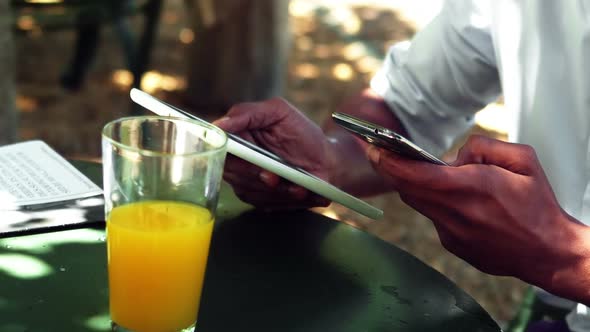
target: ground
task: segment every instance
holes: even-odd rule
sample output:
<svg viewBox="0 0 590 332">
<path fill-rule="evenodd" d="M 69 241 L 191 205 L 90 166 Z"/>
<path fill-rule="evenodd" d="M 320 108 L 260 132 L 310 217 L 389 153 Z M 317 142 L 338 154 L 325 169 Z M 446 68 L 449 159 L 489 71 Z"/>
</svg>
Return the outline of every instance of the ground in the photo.
<svg viewBox="0 0 590 332">
<path fill-rule="evenodd" d="M 17 104 L 22 119 L 19 126 L 21 139 L 43 139 L 63 155 L 73 158 L 98 159 L 100 155 L 100 131 L 105 122 L 128 114 L 130 107 L 128 96 L 129 76 L 125 69 L 120 45 L 112 28 L 105 27 L 96 59 L 82 87 L 77 91 L 68 91 L 59 86 L 58 78 L 70 54 L 74 36 L 71 31 L 52 32 L 38 31 L 17 35 Z M 359 1 L 348 0 L 336 6 L 328 1 L 312 0 L 291 0 L 292 43 L 284 96 L 308 114 L 314 121 L 321 122 L 345 97 L 355 93 L 364 87 L 378 66 L 385 51 L 394 42 L 410 38 L 420 23 L 411 20 L 401 11 L 380 6 L 383 1 L 367 1 L 377 5 L 359 5 Z M 373 198 L 368 201 L 385 209 L 386 220 L 373 223 L 336 205 L 320 211 L 367 231 L 408 251 L 447 276 L 478 301 L 498 322 L 503 323 L 510 319 L 521 299 L 526 285 L 512 278 L 496 277 L 483 274 L 447 252 L 440 244 L 432 224 L 425 218 L 405 206 L 394 193 Z M 168 0 L 164 9 L 148 75 L 144 82 L 144 89 L 164 98 L 182 95 L 186 80 L 185 56 L 189 42 L 198 42 L 200 36 L 195 36 L 188 30 L 182 0 Z M 476 128 L 478 132 L 496 136 L 501 134 Z"/>
</svg>

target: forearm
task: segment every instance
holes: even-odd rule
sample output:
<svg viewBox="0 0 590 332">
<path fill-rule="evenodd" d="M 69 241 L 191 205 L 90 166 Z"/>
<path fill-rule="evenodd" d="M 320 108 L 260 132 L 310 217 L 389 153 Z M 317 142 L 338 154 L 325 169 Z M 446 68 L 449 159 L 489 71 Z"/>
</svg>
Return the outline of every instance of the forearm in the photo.
<svg viewBox="0 0 590 332">
<path fill-rule="evenodd" d="M 335 185 L 352 194 L 360 196 L 368 196 L 386 192 L 391 190 L 374 170 L 366 157 L 365 151 L 367 144 L 333 122 L 330 117 L 323 125 L 323 129 L 328 139 L 331 162 L 333 166 L 331 180 Z M 400 122 L 382 99 L 369 90 L 365 90 L 361 94 L 346 101 L 339 107 L 338 111 L 367 120 L 405 135 L 406 133 Z"/>
<path fill-rule="evenodd" d="M 552 230 L 548 231 L 553 239 L 545 250 L 547 253 L 542 263 L 538 264 L 542 267 L 540 271 L 529 267 L 523 267 L 521 279 L 527 282 L 538 286 L 556 295 L 571 299 L 590 306 L 590 227 L 582 224 L 564 212 L 562 218 L 566 219 L 564 223 L 565 227 L 560 230 Z"/>
</svg>

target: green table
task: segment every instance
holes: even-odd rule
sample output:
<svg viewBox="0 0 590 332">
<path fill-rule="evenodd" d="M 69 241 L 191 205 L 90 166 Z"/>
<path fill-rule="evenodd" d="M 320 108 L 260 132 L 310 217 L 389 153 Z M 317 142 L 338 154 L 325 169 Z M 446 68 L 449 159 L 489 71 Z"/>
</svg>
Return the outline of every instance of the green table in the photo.
<svg viewBox="0 0 590 332">
<path fill-rule="evenodd" d="M 429 331 L 500 331 L 498 325 L 474 300 L 446 278 L 411 255 L 373 236 L 341 223 L 308 211 L 267 213 L 248 209 L 225 187 L 221 198 L 220 219 L 216 222 L 198 324 L 198 331 Z M 0 239 L 0 331 L 107 331 L 109 327 L 105 238 L 103 227 L 96 227 Z M 78 167 L 96 182 L 100 183 L 100 166 L 96 164 L 76 163 Z"/>
</svg>

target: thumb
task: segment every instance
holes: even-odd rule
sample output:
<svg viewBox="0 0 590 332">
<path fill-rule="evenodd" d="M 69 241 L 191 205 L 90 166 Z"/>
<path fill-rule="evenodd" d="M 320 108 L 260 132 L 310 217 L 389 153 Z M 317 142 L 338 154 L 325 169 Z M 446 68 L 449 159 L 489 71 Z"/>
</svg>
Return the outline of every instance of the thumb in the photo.
<svg viewBox="0 0 590 332">
<path fill-rule="evenodd" d="M 228 128 L 231 127 L 231 118 L 227 115 L 223 117 L 213 121 L 212 124 L 216 126 L 225 131 L 228 131 Z"/>
<path fill-rule="evenodd" d="M 469 164 L 485 164 L 494 165 L 522 175 L 530 175 L 535 173 L 541 168 L 533 148 L 527 145 L 509 143 L 479 135 L 474 135 L 469 138 L 463 147 L 459 150 L 457 158 L 452 166 L 459 166 Z"/>
<path fill-rule="evenodd" d="M 212 123 L 224 130 L 232 133 L 236 133 L 249 130 L 257 130 L 269 127 L 279 122 L 285 118 L 287 114 L 284 110 L 289 106 L 284 100 L 277 98 L 259 102 L 250 102 L 240 103 L 232 106 L 225 116 Z"/>
</svg>

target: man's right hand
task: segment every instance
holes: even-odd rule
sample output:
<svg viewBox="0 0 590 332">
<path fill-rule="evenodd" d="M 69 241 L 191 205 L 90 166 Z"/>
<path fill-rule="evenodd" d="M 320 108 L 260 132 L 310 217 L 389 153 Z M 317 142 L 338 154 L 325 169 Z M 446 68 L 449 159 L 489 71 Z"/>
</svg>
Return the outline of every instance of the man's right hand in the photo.
<svg viewBox="0 0 590 332">
<path fill-rule="evenodd" d="M 327 138 L 319 127 L 286 101 L 280 98 L 276 98 L 261 102 L 243 103 L 233 106 L 225 116 L 213 123 L 226 131 L 237 135 L 281 157 L 291 164 L 299 167 L 329 182 L 333 166 L 331 161 L 329 143 Z M 228 155 L 225 167 L 224 178 L 233 188 L 237 196 L 242 200 L 258 207 L 274 209 L 288 209 L 305 208 L 317 206 L 327 206 L 330 202 L 326 199 L 309 191 L 257 166 L 236 157 Z"/>
</svg>

